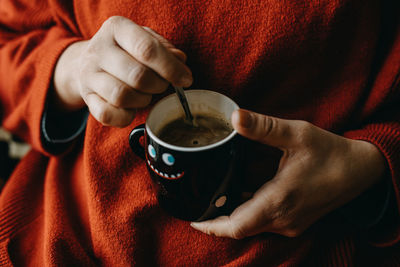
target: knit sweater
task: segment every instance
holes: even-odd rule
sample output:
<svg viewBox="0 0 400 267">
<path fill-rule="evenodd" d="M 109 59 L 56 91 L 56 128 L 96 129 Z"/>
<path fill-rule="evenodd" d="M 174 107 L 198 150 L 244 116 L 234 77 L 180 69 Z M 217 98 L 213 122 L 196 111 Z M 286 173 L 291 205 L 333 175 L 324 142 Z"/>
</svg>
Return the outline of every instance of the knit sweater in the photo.
<svg viewBox="0 0 400 267">
<path fill-rule="evenodd" d="M 399 215 L 400 193 L 400 46 L 399 5 L 397 1 L 383 0 L 238 1 L 200 0 L 196 1 L 122 0 L 114 1 L 2 0 L 0 8 L 0 113 L 2 126 L 32 145 L 32 150 L 19 164 L 0 195 L 0 265 L 9 266 L 312 266 L 400 266 L 400 224 Z M 129 147 L 128 136 L 132 128 L 144 122 L 149 108 L 141 109 L 130 126 L 125 128 L 104 127 L 89 115 L 85 132 L 57 153 L 45 145 L 42 124 L 48 92 L 52 89 L 52 79 L 56 62 L 65 48 L 73 42 L 91 38 L 106 19 L 118 14 L 155 30 L 188 55 L 187 63 L 194 75 L 193 88 L 206 88 L 226 94 L 243 108 L 283 118 L 306 120 L 322 128 L 346 137 L 371 142 L 381 151 L 387 162 L 387 181 L 391 181 L 395 200 L 389 208 L 389 214 L 377 226 L 365 230 L 356 228 L 335 211 L 322 218 L 301 235 L 293 238 L 267 233 L 239 240 L 209 236 L 192 229 L 187 222 L 169 217 L 158 205 L 144 161 L 135 155 Z M 248 141 L 243 167 L 245 174 L 244 191 L 254 191 L 274 175 L 280 155 L 276 150 Z"/>
</svg>

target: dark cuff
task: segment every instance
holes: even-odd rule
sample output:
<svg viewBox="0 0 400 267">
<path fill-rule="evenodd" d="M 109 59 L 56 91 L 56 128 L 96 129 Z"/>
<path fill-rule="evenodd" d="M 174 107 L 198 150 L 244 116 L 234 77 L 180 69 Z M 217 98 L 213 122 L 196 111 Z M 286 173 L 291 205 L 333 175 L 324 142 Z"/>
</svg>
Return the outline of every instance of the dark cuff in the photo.
<svg viewBox="0 0 400 267">
<path fill-rule="evenodd" d="M 388 212 L 391 205 L 391 202 L 395 202 L 394 196 L 394 192 L 393 185 L 389 177 L 385 177 L 382 182 L 381 182 L 365 192 L 339 209 L 339 212 L 352 224 L 356 227 L 363 230 L 367 230 L 372 228 L 380 223 Z"/>
<path fill-rule="evenodd" d="M 71 145 L 84 131 L 86 127 L 87 120 L 89 112 L 85 109 L 80 110 L 78 111 L 61 114 L 58 112 L 51 112 L 47 106 L 43 113 L 41 124 L 41 135 L 44 148 L 51 154 L 59 154 L 63 152 L 68 149 Z"/>
</svg>

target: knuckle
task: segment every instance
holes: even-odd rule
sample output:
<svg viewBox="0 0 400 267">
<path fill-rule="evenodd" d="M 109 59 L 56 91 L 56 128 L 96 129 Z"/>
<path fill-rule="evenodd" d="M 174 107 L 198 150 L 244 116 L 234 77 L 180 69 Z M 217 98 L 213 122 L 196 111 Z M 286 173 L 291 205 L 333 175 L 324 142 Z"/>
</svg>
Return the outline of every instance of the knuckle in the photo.
<svg viewBox="0 0 400 267">
<path fill-rule="evenodd" d="M 261 118 L 261 129 L 262 133 L 264 133 L 267 137 L 273 129 L 276 128 L 277 123 L 275 118 L 271 117 L 263 116 Z"/>
<path fill-rule="evenodd" d="M 237 229 L 237 228 L 233 230 L 232 233 L 232 238 L 235 239 L 240 240 L 238 239 L 243 239 L 245 236 L 243 232 L 242 233 L 241 229 Z"/>
<path fill-rule="evenodd" d="M 280 207 L 279 208 L 275 213 L 273 217 L 274 217 L 274 224 L 276 228 L 281 230 L 279 232 L 286 236 L 291 237 L 295 237 L 299 236 L 302 232 L 302 231 L 299 227 L 299 219 L 295 214 L 293 206 L 295 204 L 286 204 L 286 203 Z"/>
<path fill-rule="evenodd" d="M 151 103 L 152 97 L 151 95 L 146 95 L 146 98 L 144 102 L 145 102 L 145 106 L 149 105 Z"/>
<path fill-rule="evenodd" d="M 116 122 L 114 126 L 119 128 L 123 128 L 127 126 L 131 123 L 135 116 L 132 114 L 128 115 L 127 115 L 123 118 L 121 118 L 121 121 L 117 123 Z"/>
<path fill-rule="evenodd" d="M 214 235 L 213 231 L 212 231 L 210 226 L 209 225 L 205 225 L 202 231 L 206 234 L 209 235 Z"/>
<path fill-rule="evenodd" d="M 282 227 L 286 227 L 291 225 L 293 221 L 292 219 L 293 217 L 294 212 L 295 213 L 298 201 L 296 200 L 298 199 L 297 194 L 294 190 L 288 190 L 286 191 L 277 193 L 275 197 L 273 197 L 274 201 L 272 204 L 274 208 L 274 213 L 273 211 L 272 217 L 276 223 L 278 225 Z"/>
<path fill-rule="evenodd" d="M 133 67 L 128 75 L 128 78 L 131 82 L 134 88 L 140 88 L 143 84 L 145 79 L 146 73 L 146 68 L 139 65 L 135 65 L 137 66 Z"/>
<path fill-rule="evenodd" d="M 159 94 L 163 93 L 164 92 L 168 89 L 169 83 L 167 81 L 163 80 L 161 80 L 158 85 L 153 88 L 154 93 Z"/>
<path fill-rule="evenodd" d="M 141 97 L 139 102 L 138 100 L 137 108 L 142 108 L 147 106 L 151 103 L 152 97 L 151 95 L 142 95 L 142 97 Z"/>
<path fill-rule="evenodd" d="M 88 59 L 95 57 L 101 53 L 102 52 L 102 48 L 100 44 L 99 46 L 99 43 L 95 41 L 90 41 L 87 46 L 86 49 L 85 53 L 83 53 L 82 57 Z"/>
<path fill-rule="evenodd" d="M 149 38 L 144 38 L 143 40 L 139 41 L 136 45 L 136 52 L 138 56 L 141 59 L 145 62 L 147 62 L 153 60 L 156 56 L 158 47 L 158 43 L 156 41 Z"/>
<path fill-rule="evenodd" d="M 119 107 L 123 106 L 126 94 L 127 94 L 127 88 L 125 87 L 126 86 L 122 84 L 114 87 L 114 89 L 112 89 L 111 97 L 109 101 L 110 104 L 114 106 Z"/>
<path fill-rule="evenodd" d="M 304 121 L 298 120 L 300 121 L 296 121 L 296 137 L 299 144 L 307 147 L 311 145 L 313 142 L 313 128 L 312 124 L 306 121 Z"/>
<path fill-rule="evenodd" d="M 82 83 L 82 81 L 87 81 L 87 76 L 88 78 L 90 74 L 90 70 L 92 65 L 89 61 L 81 61 L 78 67 L 78 77 Z"/>
<path fill-rule="evenodd" d="M 230 234 L 233 239 L 244 239 L 242 238 L 246 237 L 243 227 L 240 224 L 236 223 L 235 223 L 231 220 L 229 221 L 230 229 Z"/>
<path fill-rule="evenodd" d="M 112 16 L 110 17 L 104 22 L 102 26 L 108 28 L 108 27 L 113 28 L 117 25 L 120 24 L 123 18 L 124 17 L 118 16 Z"/>
<path fill-rule="evenodd" d="M 282 216 L 275 219 L 275 225 L 276 225 L 278 229 L 280 229 L 285 232 L 290 230 L 292 229 L 293 221 L 289 218 L 287 216 L 285 213 L 286 212 L 284 212 L 277 215 L 278 216 Z"/>
<path fill-rule="evenodd" d="M 109 110 L 105 108 L 101 108 L 98 110 L 97 117 L 98 121 L 104 125 L 111 125 L 112 121 L 112 114 L 108 111 Z"/>
</svg>

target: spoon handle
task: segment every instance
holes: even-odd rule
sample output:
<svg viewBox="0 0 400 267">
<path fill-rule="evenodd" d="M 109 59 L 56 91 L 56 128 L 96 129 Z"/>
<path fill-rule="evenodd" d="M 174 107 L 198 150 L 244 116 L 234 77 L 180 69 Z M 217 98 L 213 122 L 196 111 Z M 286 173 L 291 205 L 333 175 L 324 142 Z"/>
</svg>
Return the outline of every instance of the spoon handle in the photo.
<svg viewBox="0 0 400 267">
<path fill-rule="evenodd" d="M 183 107 L 186 117 L 187 120 L 192 124 L 193 124 L 193 117 L 190 111 L 190 110 L 187 99 L 185 95 L 184 91 L 182 87 L 174 87 L 180 101 Z"/>
</svg>

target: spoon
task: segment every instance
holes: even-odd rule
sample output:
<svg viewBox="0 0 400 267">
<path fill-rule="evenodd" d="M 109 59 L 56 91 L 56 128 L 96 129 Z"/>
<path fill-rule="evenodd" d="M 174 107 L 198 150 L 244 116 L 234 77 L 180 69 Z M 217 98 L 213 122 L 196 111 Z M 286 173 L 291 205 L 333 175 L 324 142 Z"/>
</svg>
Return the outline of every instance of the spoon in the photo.
<svg viewBox="0 0 400 267">
<path fill-rule="evenodd" d="M 193 116 L 190 110 L 187 99 L 184 92 L 183 88 L 181 87 L 174 86 L 176 93 L 184 110 L 186 118 L 186 121 L 190 123 L 193 127 L 194 125 L 193 120 Z"/>
</svg>

